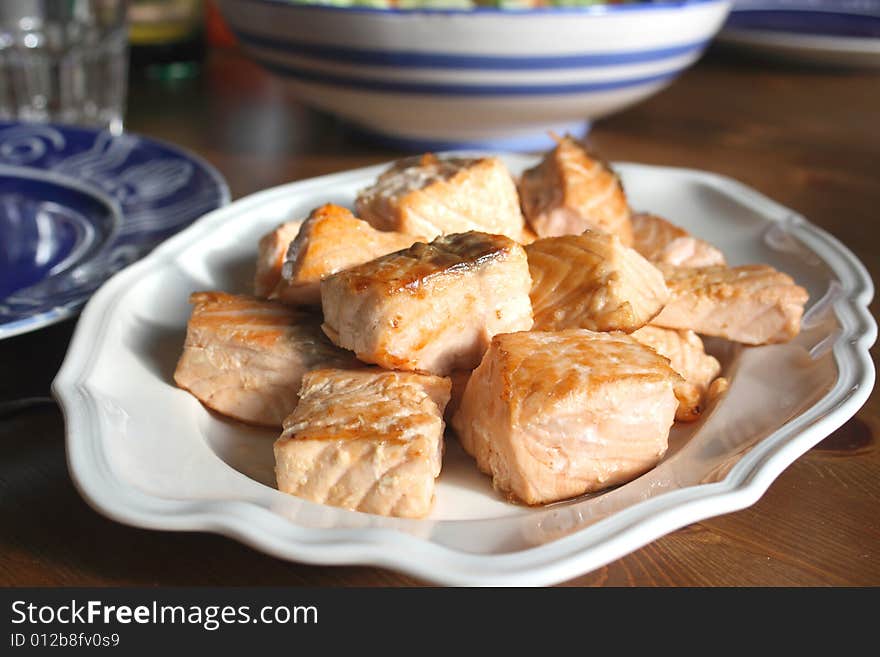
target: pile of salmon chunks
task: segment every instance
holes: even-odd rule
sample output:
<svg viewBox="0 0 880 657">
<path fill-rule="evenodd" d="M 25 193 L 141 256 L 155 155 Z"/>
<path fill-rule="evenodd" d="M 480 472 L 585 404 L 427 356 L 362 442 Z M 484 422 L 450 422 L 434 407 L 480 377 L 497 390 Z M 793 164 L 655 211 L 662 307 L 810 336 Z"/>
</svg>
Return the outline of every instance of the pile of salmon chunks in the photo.
<svg viewBox="0 0 880 657">
<path fill-rule="evenodd" d="M 314 502 L 375 514 L 420 518 L 430 513 L 441 468 L 446 426 L 498 490 L 513 501 L 536 506 L 623 484 L 655 466 L 665 453 L 672 423 L 695 420 L 726 388 L 718 360 L 705 352 L 700 334 L 751 345 L 784 342 L 797 335 L 808 293 L 788 276 L 766 265 L 728 266 L 721 251 L 661 217 L 632 211 L 614 170 L 568 136 L 516 181 L 500 159 L 423 156 L 397 161 L 356 197 L 355 212 L 329 203 L 278 227 L 260 240 L 253 296 L 215 291 L 192 294 L 193 311 L 174 381 L 213 410 L 236 420 L 280 429 L 274 448 L 278 489 Z"/>
</svg>

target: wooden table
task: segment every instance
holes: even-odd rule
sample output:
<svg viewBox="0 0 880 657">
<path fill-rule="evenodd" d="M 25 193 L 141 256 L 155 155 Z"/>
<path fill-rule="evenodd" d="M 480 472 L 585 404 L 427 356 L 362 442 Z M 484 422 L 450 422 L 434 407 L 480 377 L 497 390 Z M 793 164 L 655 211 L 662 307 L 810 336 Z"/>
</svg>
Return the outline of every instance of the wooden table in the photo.
<svg viewBox="0 0 880 657">
<path fill-rule="evenodd" d="M 833 72 L 745 63 L 714 52 L 659 96 L 595 126 L 589 141 L 609 158 L 705 169 L 734 177 L 791 207 L 837 236 L 861 258 L 876 279 L 880 269 L 880 184 L 877 179 L 880 162 L 880 75 L 868 72 Z M 875 394 L 854 419 L 790 466 L 752 508 L 691 525 L 607 566 L 570 582 L 576 585 L 879 585 L 880 577 L 880 395 Z M 66 472 L 61 414 L 49 406 L 0 420 L 0 585 L 412 585 L 420 582 L 392 572 L 366 567 L 317 567 L 281 562 L 217 535 L 163 533 L 130 528 L 103 518 L 81 501 Z M 128 129 L 177 143 L 205 157 L 226 176 L 234 198 L 292 180 L 383 161 L 399 155 L 356 140 L 331 119 L 309 112 L 274 79 L 231 51 L 211 52 L 200 80 L 168 83 L 132 81 Z M 38 332 L 0 342 L 0 398 L 46 394 L 66 350 L 74 324 L 73 320 Z"/>
</svg>

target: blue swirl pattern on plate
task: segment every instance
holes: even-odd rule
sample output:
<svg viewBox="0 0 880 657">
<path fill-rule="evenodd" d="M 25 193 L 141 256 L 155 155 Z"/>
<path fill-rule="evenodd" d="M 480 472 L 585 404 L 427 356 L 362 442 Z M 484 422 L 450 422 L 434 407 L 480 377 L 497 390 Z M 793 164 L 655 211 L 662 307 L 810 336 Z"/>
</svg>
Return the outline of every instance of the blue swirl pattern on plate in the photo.
<svg viewBox="0 0 880 657">
<path fill-rule="evenodd" d="M 177 148 L 133 134 L 114 136 L 107 132 L 72 126 L 0 122 L 0 319 L 0 339 L 35 330 L 75 314 L 102 283 L 119 270 L 150 252 L 156 245 L 206 213 L 229 202 L 229 191 L 221 175 L 206 162 Z"/>
<path fill-rule="evenodd" d="M 67 270 L 73 265 L 86 261 L 101 251 L 118 228 L 121 221 L 117 204 L 67 180 L 42 171 L 0 165 L 0 234 L 3 238 L 0 248 L 0 300 Z"/>
</svg>

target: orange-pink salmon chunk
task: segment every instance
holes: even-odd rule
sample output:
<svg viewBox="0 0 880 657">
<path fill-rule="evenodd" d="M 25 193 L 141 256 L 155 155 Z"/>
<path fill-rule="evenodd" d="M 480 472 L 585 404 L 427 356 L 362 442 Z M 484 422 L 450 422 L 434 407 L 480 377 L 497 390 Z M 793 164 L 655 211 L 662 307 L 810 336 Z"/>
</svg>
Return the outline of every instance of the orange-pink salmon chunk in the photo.
<svg viewBox="0 0 880 657">
<path fill-rule="evenodd" d="M 386 254 L 408 247 L 417 239 L 413 236 L 394 232 L 379 231 L 356 217 L 347 209 L 337 205 L 327 204 L 314 210 L 302 225 L 286 252 L 282 270 L 282 277 L 271 294 L 271 298 L 294 305 L 320 305 L 320 281 L 327 276 Z"/>
<path fill-rule="evenodd" d="M 280 303 L 220 292 L 196 292 L 189 298 L 194 307 L 188 325 L 184 348 L 174 374 L 175 384 L 191 393 L 207 407 L 226 416 L 251 424 L 280 427 L 284 418 L 296 407 L 299 389 L 304 372 L 317 367 L 362 367 L 351 354 L 334 346 L 321 331 L 319 316 L 297 311 Z"/>
<path fill-rule="evenodd" d="M 668 437 L 678 403 L 673 387 L 680 378 L 666 359 L 623 333 L 597 333 L 579 328 L 555 332 L 522 332 L 495 336 L 488 351 L 468 382 L 461 404 L 451 423 L 464 449 L 475 458 L 481 470 L 492 476 L 495 488 L 527 504 L 542 504 L 562 500 L 629 481 L 655 466 L 666 452 Z"/>
<path fill-rule="evenodd" d="M 408 249 L 390 254 L 325 278 L 321 284 L 324 330 L 335 344 L 355 352 L 359 359 L 388 368 L 445 375 L 455 369 L 471 369 L 478 364 L 494 334 L 531 329 L 532 315 L 529 294 L 531 283 L 527 259 L 523 247 L 507 237 L 476 232 L 441 236 L 429 244 L 418 242 Z"/>
<path fill-rule="evenodd" d="M 692 330 L 700 334 L 718 337 L 750 345 L 786 342 L 798 334 L 805 304 L 808 299 L 807 291 L 794 283 L 791 277 L 766 265 L 750 265 L 735 267 L 716 266 L 695 268 L 660 265 L 670 292 L 669 302 L 651 324 L 667 328 Z"/>
<path fill-rule="evenodd" d="M 284 422 L 284 430 L 274 447 L 278 490 L 315 502 L 373 514 L 418 518 L 429 514 L 433 504 L 435 481 L 441 470 L 444 425 L 443 413 L 450 394 L 450 379 L 407 372 L 392 372 L 371 368 L 358 371 L 326 369 L 312 371 L 304 376 L 298 407 Z"/>
<path fill-rule="evenodd" d="M 546 154 L 540 164 L 524 172 L 519 184 L 521 202 L 526 219 L 539 237 L 547 237 L 581 233 L 588 229 L 616 234 L 624 245 L 631 246 L 633 239 L 629 205 L 619 179 L 610 167 L 588 152 L 584 146 L 570 137 L 559 138 L 557 147 Z"/>
<path fill-rule="evenodd" d="M 281 224 L 261 238 L 258 244 L 258 254 L 254 284 L 254 295 L 267 299 L 281 280 L 283 263 L 290 244 L 300 230 L 300 221 L 290 221 Z"/>
<path fill-rule="evenodd" d="M 685 230 L 658 216 L 648 213 L 637 213 L 632 216 L 634 236 L 633 248 L 650 261 L 679 266 L 698 267 L 726 264 L 724 255 L 720 250 L 708 243 L 693 236 Z"/>
<path fill-rule="evenodd" d="M 675 393 L 680 403 L 676 412 L 676 421 L 693 421 L 699 418 L 711 397 L 709 393 L 711 384 L 716 380 L 721 370 L 721 366 L 717 359 L 705 352 L 703 342 L 693 331 L 669 329 L 653 326 L 644 326 L 630 335 L 635 339 L 653 349 L 660 355 L 669 359 L 673 369 L 681 375 L 682 379 L 675 387 Z"/>
<path fill-rule="evenodd" d="M 644 325 L 659 313 L 669 297 L 662 273 L 635 251 L 623 245 L 615 235 L 588 230 L 581 234 L 540 239 L 525 247 L 532 279 L 531 297 L 534 319 L 534 330 L 559 330 L 571 328 L 583 328 L 599 331 L 621 330 L 628 333 Z"/>
<path fill-rule="evenodd" d="M 441 235 L 473 231 L 504 235 L 516 240 L 522 239 L 525 225 L 514 180 L 503 162 L 495 157 L 473 158 L 450 157 L 440 158 L 432 154 L 400 160 L 379 176 L 375 184 L 359 193 L 356 202 L 356 214 L 379 230 L 415 234 L 426 241 Z"/>
</svg>

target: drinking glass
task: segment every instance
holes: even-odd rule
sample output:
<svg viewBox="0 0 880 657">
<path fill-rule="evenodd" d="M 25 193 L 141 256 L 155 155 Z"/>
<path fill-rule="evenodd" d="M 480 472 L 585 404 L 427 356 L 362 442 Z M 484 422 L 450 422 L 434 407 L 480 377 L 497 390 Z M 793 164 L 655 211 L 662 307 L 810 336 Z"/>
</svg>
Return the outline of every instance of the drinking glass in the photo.
<svg viewBox="0 0 880 657">
<path fill-rule="evenodd" d="M 128 71 L 127 0 L 0 0 L 0 119 L 77 124 L 106 128 L 116 135 L 122 131 Z"/>
</svg>

